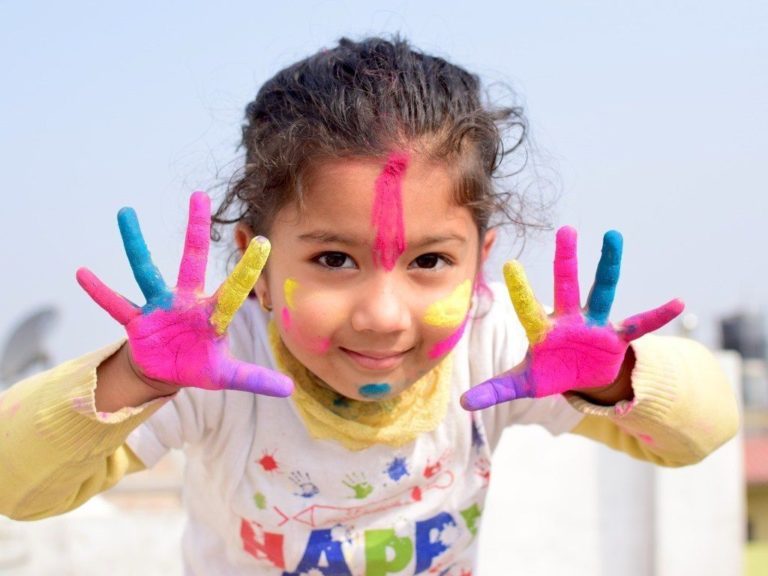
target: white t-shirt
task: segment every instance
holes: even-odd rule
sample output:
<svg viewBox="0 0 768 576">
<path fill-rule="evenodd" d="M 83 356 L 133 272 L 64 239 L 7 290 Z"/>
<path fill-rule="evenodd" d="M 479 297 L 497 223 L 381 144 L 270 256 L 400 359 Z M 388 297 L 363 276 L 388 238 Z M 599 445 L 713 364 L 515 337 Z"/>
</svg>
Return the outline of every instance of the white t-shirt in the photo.
<svg viewBox="0 0 768 576">
<path fill-rule="evenodd" d="M 271 574 L 316 576 L 413 574 L 426 573 L 465 576 L 475 567 L 476 542 L 489 481 L 491 455 L 505 427 L 514 424 L 540 424 L 556 435 L 571 430 L 583 417 L 560 396 L 511 402 L 475 413 L 464 411 L 458 401 L 465 390 L 520 363 L 528 344 L 503 287 L 493 285 L 494 298 L 485 314 L 473 310 L 462 337 L 453 352 L 452 393 L 445 419 L 432 431 L 397 449 L 383 444 L 352 452 L 333 440 L 316 440 L 309 435 L 293 401 L 234 391 L 214 392 L 186 388 L 129 436 L 128 445 L 149 468 L 171 449 L 184 449 L 187 457 L 183 495 L 189 515 L 183 542 L 185 573 L 193 576 Z M 271 368 L 277 366 L 268 342 L 268 317 L 252 299 L 247 301 L 230 327 L 230 345 L 236 357 Z"/>
</svg>

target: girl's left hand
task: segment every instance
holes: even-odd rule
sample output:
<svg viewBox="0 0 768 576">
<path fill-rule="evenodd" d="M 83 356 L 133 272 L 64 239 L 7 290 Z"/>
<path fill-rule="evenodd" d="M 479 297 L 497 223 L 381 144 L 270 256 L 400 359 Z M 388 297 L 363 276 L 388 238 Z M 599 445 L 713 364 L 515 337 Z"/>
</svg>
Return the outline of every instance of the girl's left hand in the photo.
<svg viewBox="0 0 768 576">
<path fill-rule="evenodd" d="M 564 226 L 557 233 L 554 268 L 555 282 L 555 310 L 549 317 L 534 295 L 520 264 L 515 261 L 504 265 L 504 276 L 517 315 L 526 332 L 530 346 L 525 360 L 512 370 L 475 386 L 462 396 L 461 403 L 465 409 L 476 410 L 519 398 L 542 397 L 574 390 L 600 389 L 615 382 L 621 370 L 630 342 L 665 325 L 680 314 L 684 307 L 682 301 L 675 299 L 658 308 L 631 317 L 616 325 L 609 323 L 608 318 L 619 276 L 623 238 L 617 231 L 605 233 L 601 257 L 586 308 L 582 309 L 580 303 L 576 249 L 576 230 Z"/>
</svg>

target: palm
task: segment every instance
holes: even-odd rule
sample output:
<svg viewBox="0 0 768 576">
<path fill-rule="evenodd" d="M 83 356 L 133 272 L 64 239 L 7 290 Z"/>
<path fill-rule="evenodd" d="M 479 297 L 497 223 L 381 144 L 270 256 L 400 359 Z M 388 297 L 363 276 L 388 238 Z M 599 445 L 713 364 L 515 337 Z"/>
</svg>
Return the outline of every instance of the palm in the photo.
<svg viewBox="0 0 768 576">
<path fill-rule="evenodd" d="M 212 297 L 203 296 L 204 280 L 209 246 L 210 202 L 206 194 L 194 193 L 190 200 L 190 214 L 186 240 L 176 288 L 170 291 L 152 262 L 133 209 L 121 209 L 118 219 L 127 255 L 135 277 L 147 301 L 146 306 L 138 307 L 112 291 L 85 268 L 78 271 L 78 281 L 95 301 L 126 328 L 132 360 L 140 371 L 149 378 L 178 386 L 186 386 L 207 389 L 232 389 L 284 397 L 292 392 L 292 383 L 285 376 L 262 367 L 240 361 L 230 355 L 225 332 L 233 316 L 257 280 L 269 252 L 269 243 L 264 239 L 254 239 L 235 269 Z"/>
<path fill-rule="evenodd" d="M 576 252 L 576 231 L 565 226 L 558 231 L 554 268 L 555 278 L 555 311 L 548 317 L 534 296 L 519 262 L 508 262 L 504 268 L 505 278 L 514 307 L 528 337 L 530 345 L 526 360 L 515 369 L 478 385 L 464 394 L 462 404 L 466 409 L 475 410 L 518 398 L 542 397 L 574 390 L 601 387 L 611 384 L 618 377 L 628 346 L 631 341 L 668 323 L 682 311 L 683 305 L 680 300 L 673 300 L 658 308 L 633 316 L 614 327 L 608 320 L 620 271 L 622 240 L 619 232 L 609 232 L 604 236 L 603 251 L 586 308 L 581 309 Z"/>
<path fill-rule="evenodd" d="M 544 340 L 531 348 L 529 368 L 529 379 L 538 384 L 535 396 L 543 396 L 560 393 L 572 389 L 580 389 L 605 385 L 613 382 L 618 374 L 625 355 L 628 344 L 611 326 L 589 326 L 581 315 L 573 317 L 560 318 Z"/>
<path fill-rule="evenodd" d="M 225 338 L 218 338 L 209 322 L 211 306 L 204 300 L 187 309 L 156 310 L 146 315 L 138 315 L 125 326 L 133 357 L 142 359 L 137 363 L 144 374 L 153 379 L 181 386 L 193 383 L 200 388 L 213 389 L 217 388 L 216 383 L 222 380 L 217 372 L 222 360 L 229 354 Z"/>
</svg>

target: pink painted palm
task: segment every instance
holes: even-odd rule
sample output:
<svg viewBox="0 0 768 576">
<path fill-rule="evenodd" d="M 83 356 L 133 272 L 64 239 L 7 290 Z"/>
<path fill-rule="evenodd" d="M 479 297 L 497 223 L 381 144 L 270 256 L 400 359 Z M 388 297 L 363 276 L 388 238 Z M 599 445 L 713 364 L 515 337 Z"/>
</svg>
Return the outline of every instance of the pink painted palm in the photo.
<svg viewBox="0 0 768 576">
<path fill-rule="evenodd" d="M 576 250 L 576 231 L 568 226 L 558 230 L 554 265 L 555 287 L 555 310 L 549 317 L 534 296 L 519 262 L 508 262 L 504 268 L 505 279 L 516 312 L 526 332 L 530 345 L 525 361 L 514 369 L 474 387 L 462 396 L 462 405 L 469 410 L 476 410 L 519 398 L 543 397 L 568 391 L 604 387 L 614 382 L 618 376 L 630 342 L 665 325 L 681 313 L 684 306 L 680 300 L 675 299 L 658 308 L 631 317 L 616 325 L 609 323 L 608 318 L 619 276 L 622 246 L 622 236 L 614 230 L 606 233 L 594 283 L 586 308 L 581 308 Z"/>
<path fill-rule="evenodd" d="M 146 377 L 180 387 L 194 387 L 212 390 L 230 389 L 275 396 L 288 396 L 294 385 L 286 376 L 260 366 L 240 361 L 230 355 L 226 333 L 229 323 L 257 280 L 269 253 L 269 242 L 263 238 L 255 238 L 232 273 L 211 297 L 204 294 L 205 273 L 209 249 L 210 217 L 210 200 L 205 193 L 197 192 L 191 196 L 187 234 L 176 288 L 169 289 L 152 261 L 133 209 L 125 208 L 119 212 L 118 221 L 126 252 L 135 277 L 147 301 L 143 308 L 135 305 L 106 286 L 88 269 L 82 268 L 77 271 L 77 280 L 90 297 L 126 329 L 131 357 L 138 370 Z"/>
</svg>

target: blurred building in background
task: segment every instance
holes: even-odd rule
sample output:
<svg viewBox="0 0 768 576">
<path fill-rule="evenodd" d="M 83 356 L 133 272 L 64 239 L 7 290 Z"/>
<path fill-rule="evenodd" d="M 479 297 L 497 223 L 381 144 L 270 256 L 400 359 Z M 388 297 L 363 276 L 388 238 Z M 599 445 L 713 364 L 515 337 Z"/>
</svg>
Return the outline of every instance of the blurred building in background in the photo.
<svg viewBox="0 0 768 576">
<path fill-rule="evenodd" d="M 754 574 L 768 574 L 768 348 L 766 344 L 766 320 L 763 314 L 755 312 L 743 312 L 721 319 L 721 342 L 723 349 L 737 351 L 742 359 L 741 382 L 744 405 L 744 452 L 747 504 L 747 563 Z"/>
</svg>

